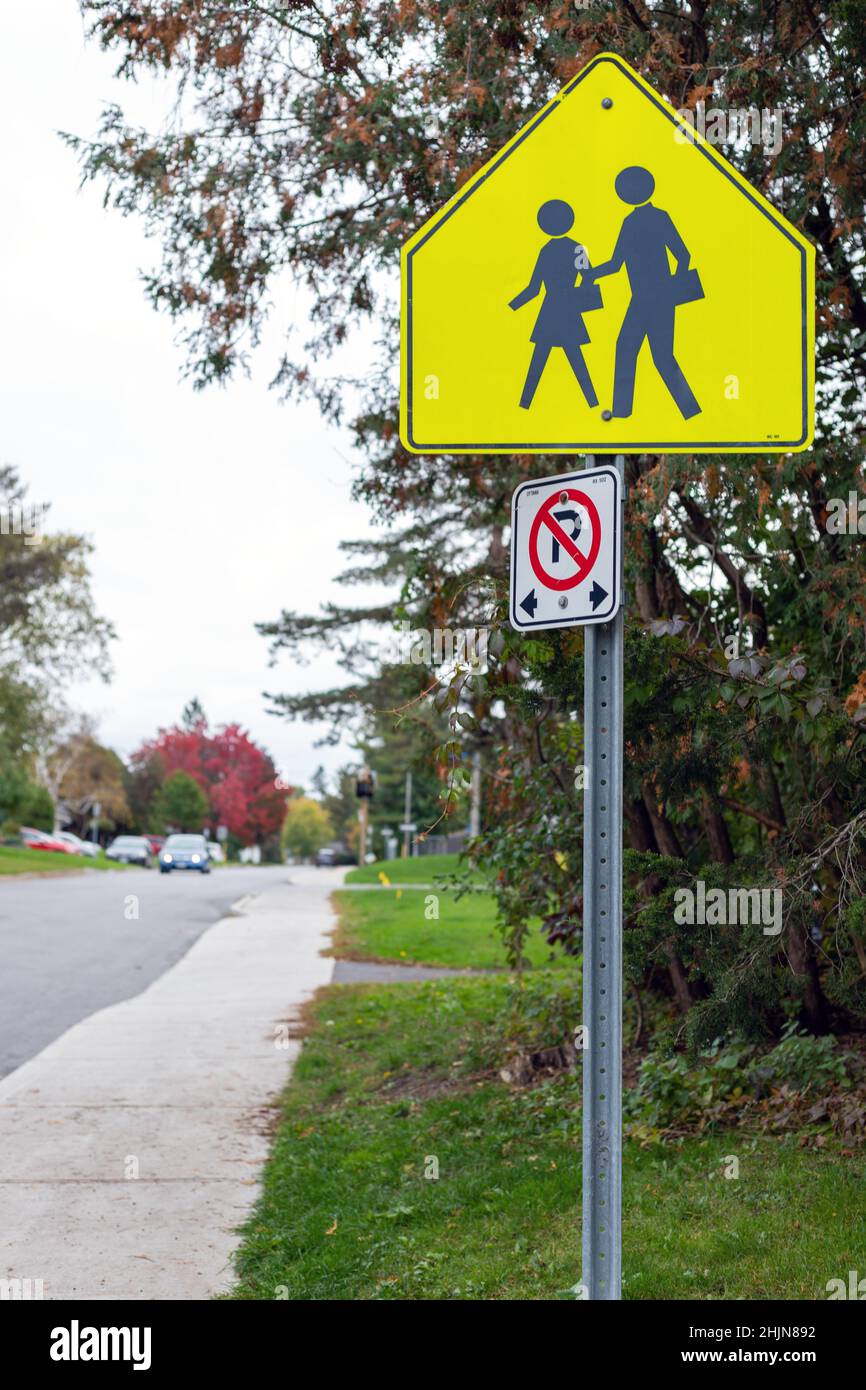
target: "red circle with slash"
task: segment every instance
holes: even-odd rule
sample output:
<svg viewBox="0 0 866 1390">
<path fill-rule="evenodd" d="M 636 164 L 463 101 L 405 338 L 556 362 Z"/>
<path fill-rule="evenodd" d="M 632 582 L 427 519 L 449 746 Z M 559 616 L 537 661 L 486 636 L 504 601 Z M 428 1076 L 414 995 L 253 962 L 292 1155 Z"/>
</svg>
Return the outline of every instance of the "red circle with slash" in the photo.
<svg viewBox="0 0 866 1390">
<path fill-rule="evenodd" d="M 587 494 L 575 488 L 560 488 L 545 501 L 536 514 L 531 527 L 529 539 L 529 559 L 537 580 L 550 589 L 561 591 L 573 588 L 585 580 L 594 566 L 601 545 L 601 523 L 596 506 Z M 562 498 L 564 492 L 569 500 L 581 504 L 585 509 L 589 519 L 592 535 L 589 551 L 584 555 L 552 514 L 556 507 L 563 505 Z M 578 567 L 576 573 L 567 578 L 557 578 L 547 573 L 540 560 L 538 546 L 542 525 L 548 530 L 553 538 Z"/>
</svg>

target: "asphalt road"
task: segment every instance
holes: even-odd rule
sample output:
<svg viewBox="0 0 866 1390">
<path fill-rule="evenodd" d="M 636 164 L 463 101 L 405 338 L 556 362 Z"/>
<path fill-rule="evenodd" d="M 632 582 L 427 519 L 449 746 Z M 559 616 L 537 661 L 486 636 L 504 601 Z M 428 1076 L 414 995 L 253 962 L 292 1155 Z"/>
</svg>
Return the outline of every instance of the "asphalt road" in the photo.
<svg viewBox="0 0 866 1390">
<path fill-rule="evenodd" d="M 290 881 L 288 868 L 241 866 L 215 870 L 207 877 L 190 872 L 161 875 L 157 870 L 91 871 L 40 879 L 0 878 L 0 1076 L 7 1074 L 76 1023 L 99 1009 L 138 994 L 187 952 L 205 928 L 225 915 L 231 904 L 244 896 Z"/>
</svg>

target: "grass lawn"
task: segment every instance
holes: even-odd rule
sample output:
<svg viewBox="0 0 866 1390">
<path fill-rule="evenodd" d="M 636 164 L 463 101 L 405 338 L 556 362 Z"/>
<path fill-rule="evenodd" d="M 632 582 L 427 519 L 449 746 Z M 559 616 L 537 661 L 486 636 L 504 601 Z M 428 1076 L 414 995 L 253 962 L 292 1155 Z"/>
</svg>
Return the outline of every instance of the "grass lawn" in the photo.
<svg viewBox="0 0 866 1390">
<path fill-rule="evenodd" d="M 22 846 L 0 846 L 0 875 L 9 874 L 57 872 L 72 872 L 88 869 L 110 870 L 125 869 L 131 866 L 108 860 L 102 852 L 96 858 L 55 852 L 32 850 Z"/>
<path fill-rule="evenodd" d="M 428 892 L 410 887 L 403 891 L 336 892 L 333 897 L 341 918 L 335 941 L 337 955 L 357 959 L 388 960 L 451 967 L 495 968 L 507 966 L 504 948 L 495 926 L 494 904 L 487 893 L 469 893 L 456 900 L 454 894 L 432 890 L 438 904 L 438 919 L 424 915 L 434 909 Z M 525 952 L 532 965 L 544 964 L 551 954 L 536 925 L 530 930 Z"/>
<path fill-rule="evenodd" d="M 468 861 L 460 862 L 460 856 L 456 854 L 425 855 L 415 858 L 381 861 L 352 869 L 346 875 L 345 883 L 378 883 L 383 872 L 392 883 L 405 883 L 412 882 L 433 883 L 437 875 L 470 872 Z M 480 879 L 480 875 L 472 869 L 472 876 Z"/>
<path fill-rule="evenodd" d="M 311 1030 L 284 1098 L 282 1120 L 265 1177 L 264 1193 L 245 1229 L 234 1297 L 247 1299 L 565 1299 L 580 1277 L 580 1078 L 573 1073 L 514 1092 L 485 1063 L 485 1050 L 508 1016 L 511 981 L 499 978 L 436 981 L 420 985 L 330 987 L 310 1010 Z M 823 1149 L 798 1147 L 797 1138 L 731 1133 L 646 1149 L 627 1141 L 624 1156 L 624 1297 L 630 1299 L 825 1299 L 827 1280 L 866 1267 L 866 1215 L 862 1199 L 862 1157 L 846 1158 L 832 1137 Z M 739 1157 L 739 1179 L 724 1179 L 723 1158 Z"/>
</svg>

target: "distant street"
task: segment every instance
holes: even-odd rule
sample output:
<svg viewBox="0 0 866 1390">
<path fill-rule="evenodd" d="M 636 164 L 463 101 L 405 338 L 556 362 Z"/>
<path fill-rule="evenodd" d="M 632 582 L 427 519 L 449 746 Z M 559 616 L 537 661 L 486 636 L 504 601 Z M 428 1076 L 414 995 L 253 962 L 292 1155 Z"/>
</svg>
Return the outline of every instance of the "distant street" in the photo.
<svg viewBox="0 0 866 1390">
<path fill-rule="evenodd" d="M 20 880 L 11 876 L 0 879 L 0 1076 L 6 1075 L 75 1024 L 97 1010 L 137 994 L 186 953 L 205 928 L 219 919 L 237 899 L 288 882 L 289 871 L 280 867 L 242 866 L 215 870 L 207 877 L 191 873 L 162 875 L 156 870 L 59 874 L 54 878 Z M 137 907 L 127 899 L 137 897 L 138 920 L 130 915 Z"/>
</svg>

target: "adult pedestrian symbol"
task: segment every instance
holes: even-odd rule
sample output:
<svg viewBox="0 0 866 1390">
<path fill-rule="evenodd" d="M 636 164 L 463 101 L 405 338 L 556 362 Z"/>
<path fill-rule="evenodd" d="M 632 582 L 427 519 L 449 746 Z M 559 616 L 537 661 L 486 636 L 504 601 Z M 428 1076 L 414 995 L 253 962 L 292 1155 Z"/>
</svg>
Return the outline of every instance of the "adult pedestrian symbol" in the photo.
<svg viewBox="0 0 866 1390">
<path fill-rule="evenodd" d="M 621 486 L 618 472 L 609 466 L 527 482 L 518 487 L 512 497 L 510 620 L 515 629 L 552 628 L 610 621 L 620 606 L 621 544 Z"/>
<path fill-rule="evenodd" d="M 814 381 L 814 246 L 689 123 L 618 56 L 604 53 L 595 58 L 407 241 L 403 254 L 401 439 L 412 452 L 481 453 L 785 452 L 806 449 L 812 440 Z"/>
</svg>

